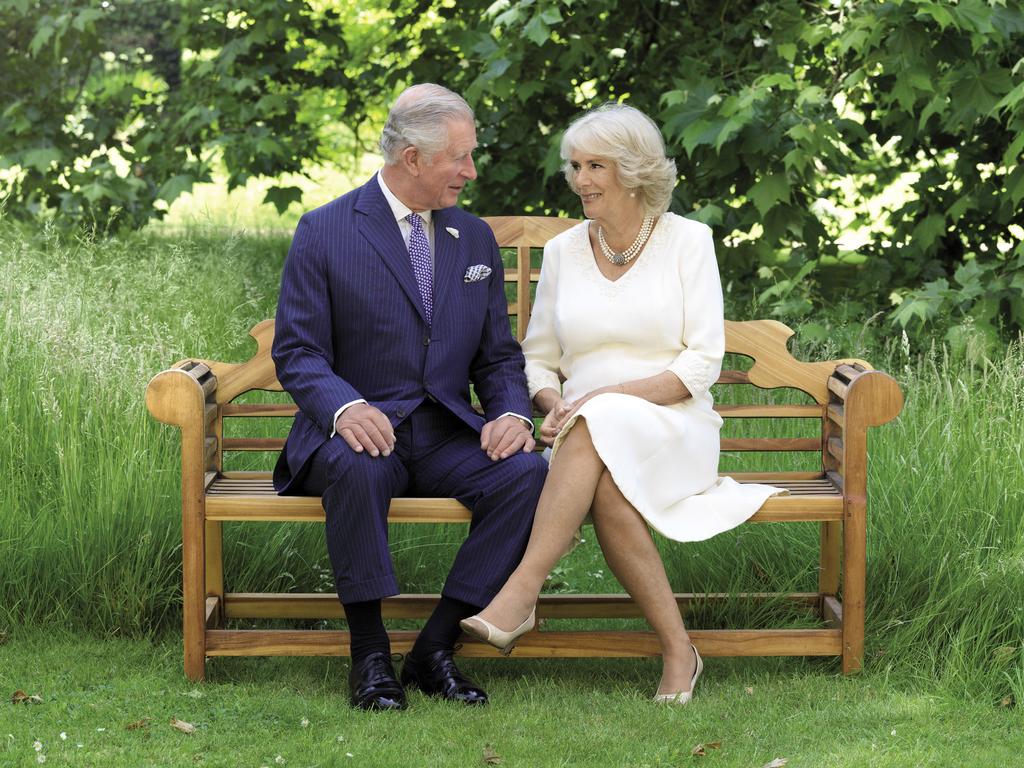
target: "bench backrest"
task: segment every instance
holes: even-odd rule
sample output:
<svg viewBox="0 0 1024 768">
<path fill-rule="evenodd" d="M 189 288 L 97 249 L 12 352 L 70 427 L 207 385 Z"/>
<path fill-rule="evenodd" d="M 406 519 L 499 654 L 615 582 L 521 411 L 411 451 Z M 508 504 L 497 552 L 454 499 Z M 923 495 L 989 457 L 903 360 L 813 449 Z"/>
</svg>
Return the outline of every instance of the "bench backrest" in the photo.
<svg viewBox="0 0 1024 768">
<path fill-rule="evenodd" d="M 812 362 L 797 361 L 787 349 L 787 341 L 794 331 L 776 320 L 726 321 L 726 352 L 752 358 L 753 364 L 746 370 L 723 370 L 718 385 L 750 384 L 763 389 L 790 388 L 807 394 L 803 404 L 728 404 L 715 406 L 725 419 L 816 419 L 814 434 L 807 437 L 778 437 L 722 438 L 722 451 L 819 452 L 826 469 L 830 463 L 828 445 L 831 428 L 828 416 L 829 402 L 845 391 L 845 383 L 870 366 L 862 361 L 849 359 Z M 252 390 L 281 391 L 270 354 L 275 322 L 268 319 L 256 325 L 249 333 L 257 342 L 257 353 L 248 361 L 238 364 L 202 360 L 216 378 L 215 401 L 218 407 L 213 431 L 217 438 L 215 468 L 223 469 L 223 451 L 276 451 L 283 446 L 283 438 L 224 437 L 223 418 L 292 417 L 297 409 L 291 403 L 234 403 L 237 398 Z M 550 238 L 576 224 L 577 220 L 547 217 L 495 217 L 487 219 L 506 258 L 505 289 L 510 296 L 508 311 L 518 338 L 523 339 L 529 320 L 534 287 L 539 277 L 539 251 Z"/>
</svg>

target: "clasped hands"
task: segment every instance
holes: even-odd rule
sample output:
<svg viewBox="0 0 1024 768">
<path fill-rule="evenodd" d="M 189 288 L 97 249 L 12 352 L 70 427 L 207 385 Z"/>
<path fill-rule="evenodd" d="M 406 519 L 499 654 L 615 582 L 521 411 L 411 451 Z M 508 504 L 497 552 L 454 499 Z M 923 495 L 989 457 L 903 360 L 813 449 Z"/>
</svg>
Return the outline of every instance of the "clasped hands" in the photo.
<svg viewBox="0 0 1024 768">
<path fill-rule="evenodd" d="M 374 457 L 391 455 L 395 445 L 395 433 L 388 417 L 376 407 L 365 403 L 357 403 L 347 408 L 338 418 L 335 425 L 336 433 L 357 453 L 365 452 Z M 480 446 L 494 462 L 506 458 L 520 451 L 528 453 L 535 448 L 535 440 L 523 421 L 513 415 L 505 415 L 483 425 Z"/>
<path fill-rule="evenodd" d="M 575 401 L 569 401 L 559 397 L 554 400 L 543 421 L 540 428 L 540 442 L 544 445 L 549 446 L 553 445 L 555 439 L 565 425 L 579 410 L 588 401 L 599 394 L 622 391 L 616 387 L 601 387 L 590 392 Z"/>
</svg>

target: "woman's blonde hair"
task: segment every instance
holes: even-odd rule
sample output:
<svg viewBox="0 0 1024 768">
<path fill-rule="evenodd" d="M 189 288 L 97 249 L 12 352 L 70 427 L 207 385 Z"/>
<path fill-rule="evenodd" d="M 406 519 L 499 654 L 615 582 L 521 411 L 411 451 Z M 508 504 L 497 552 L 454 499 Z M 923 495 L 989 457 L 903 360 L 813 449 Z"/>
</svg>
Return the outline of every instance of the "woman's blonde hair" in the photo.
<svg viewBox="0 0 1024 768">
<path fill-rule="evenodd" d="M 677 179 L 676 163 L 666 156 L 665 145 L 659 129 L 652 119 L 638 109 L 624 104 L 608 103 L 589 111 L 572 122 L 563 135 L 560 152 L 565 177 L 570 187 L 576 193 L 576 173 L 569 162 L 572 152 L 578 150 L 609 159 L 615 163 L 619 181 L 627 189 L 635 193 L 647 214 L 657 216 L 667 211 Z"/>
</svg>

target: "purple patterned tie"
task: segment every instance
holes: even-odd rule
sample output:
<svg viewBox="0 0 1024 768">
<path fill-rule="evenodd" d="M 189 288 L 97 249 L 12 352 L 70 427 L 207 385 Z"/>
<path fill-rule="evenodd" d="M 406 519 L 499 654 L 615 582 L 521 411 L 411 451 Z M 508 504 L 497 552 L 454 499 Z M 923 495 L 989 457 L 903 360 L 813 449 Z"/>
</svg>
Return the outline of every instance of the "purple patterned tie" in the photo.
<svg viewBox="0 0 1024 768">
<path fill-rule="evenodd" d="M 414 212 L 405 217 L 412 227 L 408 243 L 408 248 L 417 283 L 419 288 L 424 307 L 427 323 L 431 324 L 433 299 L 432 282 L 432 262 L 429 243 L 420 215 Z"/>
</svg>

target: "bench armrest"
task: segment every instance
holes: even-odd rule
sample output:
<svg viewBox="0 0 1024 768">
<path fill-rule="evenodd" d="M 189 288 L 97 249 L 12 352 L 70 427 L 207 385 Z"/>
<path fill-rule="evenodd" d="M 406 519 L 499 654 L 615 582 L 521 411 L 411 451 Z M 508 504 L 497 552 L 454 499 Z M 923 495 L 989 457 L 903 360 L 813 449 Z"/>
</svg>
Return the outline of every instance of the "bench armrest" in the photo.
<svg viewBox="0 0 1024 768">
<path fill-rule="evenodd" d="M 157 420 L 180 428 L 182 437 L 182 469 L 183 491 L 196 492 L 201 496 L 205 487 L 204 474 L 213 467 L 218 445 L 217 437 L 211 433 L 216 419 L 218 407 L 216 403 L 217 378 L 205 363 L 186 361 L 154 376 L 147 386 L 145 399 L 148 410 Z M 198 490 L 193 489 L 198 482 Z"/>
</svg>

